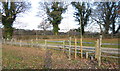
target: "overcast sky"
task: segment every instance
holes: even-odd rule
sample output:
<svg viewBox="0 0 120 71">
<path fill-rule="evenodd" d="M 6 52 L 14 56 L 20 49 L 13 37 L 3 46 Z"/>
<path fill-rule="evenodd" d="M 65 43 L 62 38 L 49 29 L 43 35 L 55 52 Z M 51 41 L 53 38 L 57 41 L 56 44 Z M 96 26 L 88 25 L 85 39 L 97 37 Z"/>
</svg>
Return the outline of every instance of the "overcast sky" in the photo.
<svg viewBox="0 0 120 71">
<path fill-rule="evenodd" d="M 40 28 L 38 28 L 38 25 L 42 22 L 42 18 L 38 16 L 35 15 L 38 15 L 39 10 L 38 6 L 39 8 L 39 2 L 44 1 L 46 0 L 28 0 L 31 1 L 31 6 L 32 6 L 30 10 L 25 13 L 21 13 L 20 16 L 21 17 L 17 17 L 15 23 L 14 21 L 13 27 L 17 28 L 20 29 L 18 28 L 23 29 L 27 29 L 31 30 L 35 29 L 36 30 L 40 30 Z M 80 25 L 79 26 L 77 21 L 76 23 L 74 16 L 73 18 L 73 12 L 74 14 L 75 10 L 72 6 L 73 5 L 69 5 L 67 11 L 66 10 L 65 14 L 61 15 L 63 16 L 63 18 L 60 25 L 59 24 L 60 30 L 58 31 L 63 32 L 65 32 L 70 30 L 71 29 L 75 29 L 79 27 Z M 86 29 L 85 27 L 85 31 L 98 32 L 100 32 L 99 26 L 96 24 L 90 24 L 92 25 L 88 25 Z M 80 1 L 90 1 L 88 2 L 96 1 L 94 0 L 79 0 Z M 48 29 L 48 30 L 52 30 L 52 27 Z M 119 1 L 117 0 L 110 0 L 113 1 Z M 101 1 L 102 0 L 95 0 L 97 1 Z M 66 0 L 68 1 L 70 0 Z M 74 0 L 76 1 L 78 1 L 76 0 Z M 0 25 L 1 27 L 1 23 Z"/>
<path fill-rule="evenodd" d="M 32 6 L 30 10 L 27 12 L 23 14 L 23 13 L 19 14 L 23 16 L 21 16 L 16 18 L 16 22 L 14 22 L 13 27 L 18 28 L 24 29 L 28 29 L 33 30 L 33 29 L 38 30 L 39 29 L 38 26 L 41 22 L 42 20 L 42 18 L 38 16 L 35 16 L 38 14 L 39 8 L 38 9 L 39 5 L 38 3 L 41 1 L 39 0 L 30 0 L 31 2 L 31 6 Z M 65 32 L 69 30 L 70 29 L 74 29 L 79 27 L 78 22 L 76 22 L 74 17 L 73 16 L 74 11 L 75 13 L 75 9 L 71 6 L 73 5 L 69 5 L 67 11 L 66 10 L 65 14 L 61 15 L 63 16 L 63 18 L 60 25 L 59 24 L 60 30 L 58 31 L 63 32 Z M 89 25 L 89 27 L 85 28 L 85 31 L 90 31 L 95 32 L 95 31 L 99 32 L 99 27 L 96 25 L 92 26 L 94 25 Z M 52 26 L 51 28 L 48 30 L 52 30 Z"/>
<path fill-rule="evenodd" d="M 29 12 L 28 12 L 25 14 L 20 14 L 24 16 L 23 17 L 19 17 L 15 20 L 17 21 L 21 21 L 18 23 L 22 23 L 20 24 L 17 23 L 19 22 L 15 22 L 15 24 L 13 26 L 17 28 L 21 28 L 33 30 L 34 29 L 39 29 L 37 28 L 39 24 L 42 20 L 42 18 L 38 16 L 35 16 L 38 14 L 39 8 L 38 9 L 39 5 L 40 4 L 38 4 L 40 0 L 36 0 L 36 1 L 31 0 L 32 6 L 32 7 Z M 63 18 L 60 25 L 59 26 L 61 30 L 59 31 L 68 31 L 70 29 L 74 29 L 79 27 L 77 24 L 79 23 L 74 21 L 75 19 L 73 16 L 74 11 L 75 11 L 73 7 L 72 6 L 71 4 L 69 7 L 68 5 L 68 10 L 64 13 L 66 14 L 61 15 L 63 16 Z M 52 29 L 52 28 L 53 27 L 49 28 Z"/>
</svg>

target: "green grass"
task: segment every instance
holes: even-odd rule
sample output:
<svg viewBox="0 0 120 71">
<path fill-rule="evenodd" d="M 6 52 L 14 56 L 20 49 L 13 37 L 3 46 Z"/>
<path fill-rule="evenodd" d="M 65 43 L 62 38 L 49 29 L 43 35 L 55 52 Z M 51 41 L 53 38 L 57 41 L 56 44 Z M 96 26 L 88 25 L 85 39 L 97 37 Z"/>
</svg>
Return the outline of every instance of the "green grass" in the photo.
<svg viewBox="0 0 120 71">
<path fill-rule="evenodd" d="M 41 63 L 44 62 L 42 58 L 39 56 L 39 57 L 35 54 L 33 55 L 24 51 L 23 51 L 20 49 L 19 49 L 15 48 L 17 49 L 12 49 L 12 47 L 8 47 L 10 48 L 3 48 L 3 52 L 2 55 L 3 57 L 2 58 L 3 62 L 2 60 L 3 68 L 4 69 L 29 69 L 34 67 L 35 68 L 41 68 L 42 66 L 38 64 L 40 61 Z M 25 49 L 21 48 L 23 49 L 23 50 Z M 36 65 L 37 64 L 39 65 Z M 35 67 L 36 66 L 38 67 Z"/>
<path fill-rule="evenodd" d="M 102 45 L 102 47 L 107 48 L 120 48 L 118 45 Z"/>
<path fill-rule="evenodd" d="M 19 57 L 16 53 L 15 51 L 11 51 L 5 52 L 3 50 L 3 64 L 6 64 L 2 67 L 6 67 L 6 65 L 8 69 L 12 69 L 13 67 L 18 68 L 22 66 L 19 62 L 23 61 L 22 60 L 22 57 Z"/>
<path fill-rule="evenodd" d="M 94 44 L 91 44 L 83 43 L 83 46 L 90 46 L 95 47 L 96 44 L 94 43 L 96 42 L 92 40 L 90 41 L 85 40 L 85 41 L 82 42 L 93 42 Z M 119 45 L 102 45 L 102 47 L 111 48 L 120 48 L 120 47 L 117 46 Z M 63 43 L 61 42 L 47 42 L 47 44 L 55 44 L 58 45 L 56 44 L 63 45 Z M 46 42 L 42 41 L 38 41 L 38 43 L 44 44 Z M 113 43 L 110 41 L 105 41 L 102 43 Z M 69 45 L 69 42 L 66 42 L 65 45 Z M 78 46 L 80 46 L 80 43 L 77 43 Z M 118 42 L 113 42 L 116 44 L 118 44 Z M 75 45 L 75 43 L 70 44 L 73 45 Z M 35 40 L 34 43 L 36 43 Z"/>
<path fill-rule="evenodd" d="M 90 46 L 95 47 L 96 43 L 96 39 L 87 38 L 83 38 L 83 42 L 91 42 L 95 44 L 91 44 L 83 43 L 83 46 Z M 118 41 L 118 39 L 104 39 L 103 38 L 102 43 L 108 43 L 119 44 Z M 105 47 L 110 48 L 120 48 L 120 47 L 117 46 L 119 45 L 102 45 L 102 47 L 103 47 L 107 48 Z M 44 39 L 40 40 L 37 41 L 35 40 L 34 39 L 33 43 L 36 43 L 45 44 L 45 40 L 50 40 L 48 39 Z M 47 44 L 54 44 L 59 45 L 63 45 L 63 43 L 61 42 L 52 42 L 48 41 Z M 65 42 L 65 45 L 69 45 L 69 42 Z M 78 41 L 79 42 L 80 42 L 80 38 L 76 40 Z M 50 41 L 59 41 L 57 40 L 59 39 L 54 40 L 56 39 Z M 31 43 L 31 41 L 24 41 L 30 43 Z M 80 44 L 81 43 L 77 43 L 78 47 Z M 72 38 L 72 41 L 74 42 L 74 38 Z M 69 39 L 64 39 L 67 41 Z M 72 43 L 73 46 L 74 44 L 76 43 Z M 62 40 L 58 40 L 60 41 L 62 41 Z"/>
</svg>

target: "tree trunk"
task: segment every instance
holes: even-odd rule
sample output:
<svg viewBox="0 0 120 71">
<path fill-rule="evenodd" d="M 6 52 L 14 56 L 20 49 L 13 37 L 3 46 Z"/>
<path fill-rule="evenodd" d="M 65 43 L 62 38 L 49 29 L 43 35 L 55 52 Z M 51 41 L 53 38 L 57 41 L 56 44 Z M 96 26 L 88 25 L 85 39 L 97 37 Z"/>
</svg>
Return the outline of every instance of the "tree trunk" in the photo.
<svg viewBox="0 0 120 71">
<path fill-rule="evenodd" d="M 12 39 L 13 33 L 13 28 L 11 27 L 4 27 L 4 30 L 3 37 L 8 40 Z"/>
<path fill-rule="evenodd" d="M 120 32 L 120 24 L 119 26 L 115 32 L 115 34 Z"/>
<path fill-rule="evenodd" d="M 109 28 L 105 28 L 105 30 L 104 34 L 108 34 Z"/>
<path fill-rule="evenodd" d="M 84 26 L 82 24 L 82 35 L 84 35 L 85 31 L 84 30 Z"/>
<path fill-rule="evenodd" d="M 58 31 L 59 29 L 58 24 L 53 24 L 53 31 L 55 35 L 58 35 Z"/>
<path fill-rule="evenodd" d="M 108 32 L 110 27 L 110 23 L 108 19 L 104 20 L 105 24 L 103 25 L 105 29 L 104 34 L 106 34 L 106 35 L 110 33 Z M 106 16 L 106 18 L 107 18 L 107 17 Z"/>
<path fill-rule="evenodd" d="M 2 16 L 2 23 L 4 26 L 4 31 L 3 35 L 4 39 L 8 39 L 8 40 L 12 39 L 13 31 L 12 25 L 15 19 L 16 18 L 9 18 L 5 16 Z"/>
</svg>

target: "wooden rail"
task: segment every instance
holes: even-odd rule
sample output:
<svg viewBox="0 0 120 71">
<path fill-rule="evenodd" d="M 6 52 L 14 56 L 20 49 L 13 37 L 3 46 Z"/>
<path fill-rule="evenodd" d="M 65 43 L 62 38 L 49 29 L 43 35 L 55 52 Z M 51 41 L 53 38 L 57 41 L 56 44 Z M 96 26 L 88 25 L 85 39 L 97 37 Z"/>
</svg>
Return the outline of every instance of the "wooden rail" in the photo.
<svg viewBox="0 0 120 71">
<path fill-rule="evenodd" d="M 75 60 L 77 58 L 77 54 L 81 54 L 83 55 L 84 53 L 86 56 L 86 58 L 88 58 L 91 52 L 92 53 L 96 56 L 94 57 L 98 60 L 98 64 L 100 67 L 101 63 L 101 57 L 105 57 L 116 58 L 120 58 L 120 57 L 114 56 L 105 56 L 100 54 L 104 53 L 117 55 L 115 54 L 119 54 L 118 51 L 120 51 L 120 49 L 114 48 L 103 48 L 101 47 L 102 43 L 101 42 L 102 40 L 101 39 L 97 39 L 96 44 L 96 46 L 95 47 L 91 47 L 83 46 L 82 47 L 82 53 L 80 51 L 81 49 L 80 48 L 81 46 L 78 46 L 77 43 L 78 43 L 76 38 L 74 44 L 76 45 L 71 45 L 72 41 L 71 43 L 71 38 L 69 38 L 69 43 L 69 45 L 66 45 L 66 41 L 67 43 L 68 41 L 62 40 L 64 41 L 53 41 L 45 40 L 44 43 L 39 44 L 41 43 L 34 43 L 34 40 L 30 40 L 30 41 L 31 42 L 27 43 L 21 40 L 19 40 L 19 42 L 15 40 L 13 41 L 14 40 L 10 41 L 7 41 L 3 40 L 3 44 L 18 45 L 21 47 L 24 46 L 37 47 L 41 48 L 39 47 L 43 48 L 44 46 L 45 50 L 47 47 L 47 49 L 62 50 L 64 52 L 68 52 L 69 60 L 71 59 L 71 54 L 74 53 Z M 48 42 L 58 42 L 55 44 L 51 44 Z M 59 44 L 60 43 L 62 44 Z"/>
</svg>

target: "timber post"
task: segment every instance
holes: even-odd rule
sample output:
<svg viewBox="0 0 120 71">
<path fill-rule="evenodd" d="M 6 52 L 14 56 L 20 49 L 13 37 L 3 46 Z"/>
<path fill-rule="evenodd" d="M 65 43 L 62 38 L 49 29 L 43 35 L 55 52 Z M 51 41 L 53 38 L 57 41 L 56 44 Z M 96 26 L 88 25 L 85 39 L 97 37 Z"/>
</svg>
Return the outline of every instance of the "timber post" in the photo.
<svg viewBox="0 0 120 71">
<path fill-rule="evenodd" d="M 71 36 L 69 39 L 69 60 L 71 60 Z"/>
</svg>

